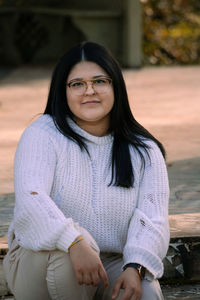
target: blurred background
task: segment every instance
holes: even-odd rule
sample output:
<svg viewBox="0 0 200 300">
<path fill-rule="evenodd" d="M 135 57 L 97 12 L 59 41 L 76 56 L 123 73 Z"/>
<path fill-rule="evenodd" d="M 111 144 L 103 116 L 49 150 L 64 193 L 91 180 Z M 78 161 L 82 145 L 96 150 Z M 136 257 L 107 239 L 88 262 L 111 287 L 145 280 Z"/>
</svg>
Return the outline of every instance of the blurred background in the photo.
<svg viewBox="0 0 200 300">
<path fill-rule="evenodd" d="M 14 193 L 13 170 L 14 157 L 17 145 L 21 135 L 25 128 L 41 114 L 45 108 L 52 71 L 60 56 L 73 46 L 83 41 L 90 40 L 101 44 L 109 48 L 121 65 L 127 88 L 130 104 L 134 117 L 158 139 L 163 143 L 167 153 L 166 161 L 168 170 L 170 190 L 169 212 L 181 227 L 172 226 L 170 231 L 182 234 L 184 230 L 190 228 L 189 235 L 199 234 L 200 207 L 200 0 L 97 0 L 0 0 L 0 171 L 0 236 L 6 236 L 9 224 L 12 218 L 15 199 Z M 187 247 L 189 262 L 189 266 L 196 268 L 199 275 L 199 248 L 195 251 L 198 255 L 191 254 Z M 170 295 L 167 299 L 200 299 L 200 286 L 199 293 L 194 292 L 196 298 L 192 297 L 189 290 L 187 295 L 174 297 Z M 175 256 L 173 264 L 177 270 L 181 270 L 180 260 Z M 194 243 L 199 247 L 199 238 Z M 191 265 L 191 257 L 195 263 Z"/>
<path fill-rule="evenodd" d="M 200 1 L 194 0 L 163 0 L 159 1 L 153 0 L 107 0 L 95 1 L 87 0 L 83 1 L 75 0 L 71 1 L 67 0 L 0 0 L 0 65 L 9 66 L 17 66 L 28 63 L 37 64 L 43 64 L 56 61 L 63 53 L 74 45 L 84 40 L 90 40 L 98 42 L 108 47 L 124 67 L 137 67 L 147 65 L 159 65 L 200 64 Z"/>
<path fill-rule="evenodd" d="M 77 43 L 87 40 L 95 41 L 107 47 L 119 61 L 122 67 L 127 87 L 131 108 L 136 119 L 164 144 L 167 152 L 167 161 L 171 191 L 169 213 L 200 212 L 200 83 L 200 1 L 194 0 L 103 0 L 99 1 L 87 0 L 0 0 L 0 160 L 0 207 L 14 204 L 13 163 L 16 147 L 23 130 L 44 111 L 52 70 L 60 56 Z M 6 214 L 4 210 L 4 224 L 9 221 L 11 211 L 9 207 Z"/>
<path fill-rule="evenodd" d="M 142 0 L 143 28 L 143 42 L 142 47 L 144 54 L 143 64 L 162 65 L 175 65 L 200 64 L 200 1 L 192 0 L 163 0 L 159 1 L 153 0 Z"/>
</svg>

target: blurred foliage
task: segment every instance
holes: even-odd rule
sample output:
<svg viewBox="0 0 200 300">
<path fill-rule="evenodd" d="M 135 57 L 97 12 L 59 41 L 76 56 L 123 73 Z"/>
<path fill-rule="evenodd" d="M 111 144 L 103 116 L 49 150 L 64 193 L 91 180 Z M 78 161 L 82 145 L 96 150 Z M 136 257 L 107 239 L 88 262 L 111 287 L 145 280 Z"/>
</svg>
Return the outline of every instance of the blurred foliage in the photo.
<svg viewBox="0 0 200 300">
<path fill-rule="evenodd" d="M 149 64 L 157 65 L 188 64 L 200 64 L 200 0 L 141 0 L 143 9 L 143 63 L 147 65 Z"/>
</svg>

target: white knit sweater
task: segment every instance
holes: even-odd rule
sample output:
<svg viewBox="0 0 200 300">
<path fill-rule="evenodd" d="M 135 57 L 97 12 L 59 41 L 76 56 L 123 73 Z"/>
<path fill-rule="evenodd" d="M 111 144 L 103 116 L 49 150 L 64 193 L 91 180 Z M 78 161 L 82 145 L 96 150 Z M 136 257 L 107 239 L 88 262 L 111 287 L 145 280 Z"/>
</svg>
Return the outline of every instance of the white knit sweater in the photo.
<svg viewBox="0 0 200 300">
<path fill-rule="evenodd" d="M 58 131 L 49 115 L 42 115 L 25 130 L 22 136 L 17 149 L 15 159 L 15 188 L 16 202 L 13 220 L 9 230 L 9 246 L 14 234 L 18 243 L 23 247 L 34 251 L 59 249 L 67 252 L 69 246 L 76 237 L 82 234 L 92 247 L 103 252 L 112 252 L 123 253 L 124 264 L 135 262 L 142 264 L 156 277 L 161 277 L 163 273 L 162 259 L 166 256 L 169 240 L 168 215 L 168 198 L 169 194 L 168 181 L 165 163 L 159 149 L 155 143 L 149 140 L 146 141 L 151 148 L 149 151 L 151 163 L 143 150 L 146 160 L 146 168 L 141 172 L 141 159 L 136 151 L 130 146 L 132 162 L 134 167 L 135 183 L 133 188 L 125 188 L 113 186 L 108 186 L 111 178 L 111 170 L 110 166 L 113 137 L 109 135 L 102 137 L 93 136 L 80 128 L 69 118 L 70 125 L 76 132 L 85 137 L 90 156 L 85 151 L 81 151 L 77 144 L 64 136 Z"/>
</svg>

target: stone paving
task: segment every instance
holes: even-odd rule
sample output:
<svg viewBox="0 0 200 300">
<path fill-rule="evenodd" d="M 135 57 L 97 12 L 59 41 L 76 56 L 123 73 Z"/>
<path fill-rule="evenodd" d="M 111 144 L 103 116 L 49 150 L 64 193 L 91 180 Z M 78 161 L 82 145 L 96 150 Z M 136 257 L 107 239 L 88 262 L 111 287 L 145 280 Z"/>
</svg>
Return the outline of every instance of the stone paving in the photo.
<svg viewBox="0 0 200 300">
<path fill-rule="evenodd" d="M 175 287 L 173 286 L 162 286 L 162 290 L 164 298 L 164 300 L 180 300 L 178 299 L 187 300 L 199 300 L 200 298 L 200 284 L 196 284 L 192 285 L 184 285 Z M 14 300 L 14 297 L 10 296 L 2 296 L 1 298 L 0 296 L 0 300 Z"/>
<path fill-rule="evenodd" d="M 124 70 L 124 74 L 129 96 L 131 108 L 137 120 L 153 133 L 165 146 L 167 153 L 167 161 L 171 194 L 170 193 L 169 213 L 174 214 L 200 212 L 200 120 L 199 116 L 200 106 L 200 87 L 199 83 L 200 73 L 200 67 L 155 67 L 145 68 L 138 70 Z M 24 129 L 37 115 L 43 111 L 46 101 L 50 77 L 51 78 L 52 66 L 46 67 L 25 67 L 7 72 L 0 71 L 0 126 L 1 130 L 0 141 L 0 167 L 3 172 L 0 172 L 0 235 L 5 234 L 9 223 L 12 217 L 14 202 L 13 171 L 13 162 L 16 146 L 21 134 Z"/>
<path fill-rule="evenodd" d="M 179 286 L 173 287 L 175 286 L 163 286 L 162 289 L 164 297 L 165 300 L 182 299 L 187 300 L 199 300 L 200 298 L 200 284 L 196 284 L 192 285 L 187 284 L 185 285 Z"/>
</svg>

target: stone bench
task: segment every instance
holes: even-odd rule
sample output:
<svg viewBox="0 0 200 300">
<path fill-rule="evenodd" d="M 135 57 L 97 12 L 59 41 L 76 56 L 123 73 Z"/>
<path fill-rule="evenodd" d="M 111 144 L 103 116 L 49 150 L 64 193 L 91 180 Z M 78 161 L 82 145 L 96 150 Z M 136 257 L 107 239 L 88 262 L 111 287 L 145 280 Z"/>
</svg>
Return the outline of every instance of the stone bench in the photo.
<svg viewBox="0 0 200 300">
<path fill-rule="evenodd" d="M 31 6 L 23 7 L 21 6 L 16 8 L 15 6 L 12 6 L 8 7 L 1 7 L 0 14 L 7 14 L 16 13 L 16 11 L 20 13 L 33 13 L 49 15 L 69 16 L 76 17 L 93 17 L 91 18 L 100 17 L 120 17 L 122 13 L 119 9 L 89 9 L 91 10 L 85 9 L 77 9 L 59 8 L 41 7 Z"/>
<path fill-rule="evenodd" d="M 163 276 L 160 280 L 162 284 L 169 283 L 175 283 L 198 282 L 200 279 L 200 213 L 194 213 L 190 214 L 169 215 L 170 231 L 171 236 L 169 248 L 166 256 L 164 262 L 165 271 Z M 3 258 L 8 250 L 7 240 L 7 236 L 2 236 L 4 237 L 0 237 L 0 297 L 3 296 L 9 295 L 9 291 L 4 277 L 2 265 Z"/>
<path fill-rule="evenodd" d="M 123 57 L 121 49 L 126 52 L 126 47 L 119 48 L 120 43 L 126 39 L 122 37 L 122 28 L 125 27 L 125 18 L 122 10 L 116 8 L 104 9 L 84 9 L 78 8 L 71 9 L 63 7 L 59 8 L 43 6 L 26 6 L 19 5 L 17 6 L 2 6 L 0 12 L 2 36 L 5 44 L 2 47 L 3 55 L 8 57 L 7 49 L 9 53 L 9 57 L 12 57 L 12 61 L 18 64 L 23 63 L 24 51 L 30 52 L 30 60 L 34 57 L 34 61 L 40 63 L 55 61 L 63 54 L 64 49 L 68 49 L 81 40 L 90 40 L 104 45 L 109 48 L 116 57 L 122 61 Z M 37 44 L 37 49 L 33 48 L 30 36 L 34 36 L 34 44 Z M 17 41 L 14 41 L 13 37 L 16 33 L 17 27 Z M 25 49 L 22 45 L 28 45 Z M 65 35 L 66 27 L 68 31 Z M 27 17 L 30 22 L 27 23 Z M 133 35 L 135 34 L 133 30 Z"/>
<path fill-rule="evenodd" d="M 168 251 L 164 261 L 165 272 L 161 281 L 166 282 L 194 282 L 200 280 L 200 213 L 192 213 L 190 214 L 185 214 L 169 215 L 170 231 L 170 243 Z"/>
</svg>

